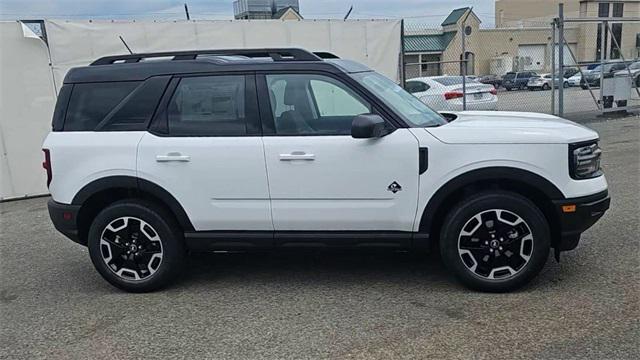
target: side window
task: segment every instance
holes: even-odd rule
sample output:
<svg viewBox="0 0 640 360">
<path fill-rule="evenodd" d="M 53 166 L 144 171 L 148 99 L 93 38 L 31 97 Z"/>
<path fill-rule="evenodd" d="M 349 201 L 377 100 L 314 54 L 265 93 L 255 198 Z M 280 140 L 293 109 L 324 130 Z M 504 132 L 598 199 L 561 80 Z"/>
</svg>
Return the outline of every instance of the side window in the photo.
<svg viewBox="0 0 640 360">
<path fill-rule="evenodd" d="M 336 84 L 322 80 L 310 79 L 310 86 L 317 108 L 320 117 L 353 117 L 357 115 L 370 112 L 370 106 L 365 104 L 359 99 L 349 93 L 346 88 L 341 87 Z"/>
<path fill-rule="evenodd" d="M 350 135 L 353 117 L 362 114 L 371 113 L 372 106 L 341 82 L 330 77 L 321 75 L 291 74 L 266 75 L 267 84 L 275 125 L 276 133 L 282 135 Z"/>
<path fill-rule="evenodd" d="M 418 81 L 410 81 L 406 83 L 406 88 L 407 92 L 414 94 L 415 93 L 423 92 L 427 91 L 430 87 L 426 84 L 422 82 Z"/>
<path fill-rule="evenodd" d="M 254 115 L 247 112 L 246 79 L 244 75 L 233 75 L 231 76 L 214 76 L 188 77 L 181 79 L 168 105 L 167 117 L 169 134 L 181 136 L 238 136 L 247 135 L 247 117 Z"/>
<path fill-rule="evenodd" d="M 147 121 L 151 118 L 166 87 L 170 78 L 168 75 L 161 77 L 154 77 L 146 80 L 144 84 L 140 86 L 136 89 L 118 106 L 98 125 L 97 130 L 116 131 L 123 131 L 146 130 Z"/>
<path fill-rule="evenodd" d="M 100 122 L 126 97 L 139 85 L 139 82 L 106 82 L 104 83 L 91 83 L 75 84 L 72 91 L 71 96 L 67 110 L 63 128 L 64 131 L 93 131 Z"/>
</svg>

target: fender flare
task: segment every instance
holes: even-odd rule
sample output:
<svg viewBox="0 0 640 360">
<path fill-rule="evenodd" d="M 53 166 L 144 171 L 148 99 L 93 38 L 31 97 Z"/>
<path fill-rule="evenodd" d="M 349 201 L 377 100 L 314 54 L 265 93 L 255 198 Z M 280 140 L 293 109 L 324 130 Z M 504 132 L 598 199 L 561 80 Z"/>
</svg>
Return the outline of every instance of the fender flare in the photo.
<svg viewBox="0 0 640 360">
<path fill-rule="evenodd" d="M 522 184 L 536 189 L 547 197 L 547 200 L 560 200 L 565 199 L 564 195 L 553 183 L 541 176 L 527 170 L 511 167 L 489 167 L 472 170 L 457 176 L 450 180 L 438 189 L 435 194 L 431 197 L 422 211 L 419 227 L 420 231 L 430 231 L 434 222 L 436 213 L 444 203 L 447 198 L 464 187 L 480 182 L 487 181 L 495 181 L 506 180 Z"/>
<path fill-rule="evenodd" d="M 140 192 L 149 194 L 154 197 L 167 207 L 176 217 L 176 219 L 185 231 L 194 231 L 194 228 L 189 218 L 181 204 L 166 190 L 153 182 L 140 178 L 129 176 L 110 176 L 95 180 L 87 184 L 77 192 L 72 201 L 73 205 L 82 205 L 92 196 L 97 193 L 111 189 L 127 189 L 136 192 Z"/>
</svg>

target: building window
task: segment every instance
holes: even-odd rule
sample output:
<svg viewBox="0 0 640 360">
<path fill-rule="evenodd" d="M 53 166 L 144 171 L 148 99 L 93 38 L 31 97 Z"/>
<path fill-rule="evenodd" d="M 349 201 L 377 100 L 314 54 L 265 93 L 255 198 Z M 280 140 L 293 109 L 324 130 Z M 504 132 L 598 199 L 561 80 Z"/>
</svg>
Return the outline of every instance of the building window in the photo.
<svg viewBox="0 0 640 360">
<path fill-rule="evenodd" d="M 466 52 L 465 54 L 466 66 L 466 73 L 464 71 L 464 66 L 465 62 L 462 61 L 462 53 L 460 56 L 460 75 L 467 74 L 465 75 L 472 75 L 474 74 L 475 64 L 475 54 L 471 52 Z"/>
<path fill-rule="evenodd" d="M 624 7 L 624 3 L 614 3 L 613 6 L 613 17 L 623 17 Z"/>
<path fill-rule="evenodd" d="M 409 55 L 405 55 L 404 59 L 405 63 L 405 73 L 407 79 L 418 77 L 431 76 L 436 76 L 441 75 L 442 71 L 441 64 L 441 55 L 437 54 L 413 54 Z"/>
<path fill-rule="evenodd" d="M 434 54 L 421 54 L 421 76 L 436 76 L 441 74 L 440 63 L 441 59 L 440 55 Z"/>
<path fill-rule="evenodd" d="M 599 3 L 598 12 L 598 17 L 609 17 L 609 3 Z"/>
<path fill-rule="evenodd" d="M 604 38 L 604 47 L 602 43 L 602 34 L 603 24 L 599 23 L 601 24 L 598 24 L 596 42 L 596 55 L 595 60 L 599 60 L 603 54 L 602 49 L 606 49 L 608 47 L 608 39 L 609 35 L 608 32 L 608 28 L 604 27 L 605 31 Z M 606 50 L 605 50 L 604 54 L 606 54 Z"/>
<path fill-rule="evenodd" d="M 612 40 L 612 44 L 610 52 L 610 58 L 616 59 L 621 57 L 620 50 L 616 46 L 616 44 L 622 48 L 622 23 L 615 23 L 611 24 L 611 28 L 612 36 L 616 41 Z"/>
</svg>

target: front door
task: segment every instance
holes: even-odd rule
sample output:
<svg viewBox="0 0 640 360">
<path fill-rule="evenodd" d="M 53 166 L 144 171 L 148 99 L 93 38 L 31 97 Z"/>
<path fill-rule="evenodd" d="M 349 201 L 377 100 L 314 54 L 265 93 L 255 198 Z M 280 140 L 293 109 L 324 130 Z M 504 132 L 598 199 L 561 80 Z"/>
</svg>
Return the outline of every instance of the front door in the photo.
<svg viewBox="0 0 640 360">
<path fill-rule="evenodd" d="M 276 231 L 336 231 L 343 230 L 378 231 L 411 231 L 416 211 L 418 182 L 418 142 L 408 129 L 395 129 L 389 124 L 390 134 L 378 139 L 353 139 L 350 134 L 352 121 L 357 114 L 378 113 L 374 106 L 341 80 L 327 75 L 311 74 L 268 74 L 261 81 L 262 90 L 269 94 L 267 104 L 271 111 L 263 112 L 263 121 L 272 121 L 273 135 L 263 137 L 271 200 L 273 222 Z"/>
<path fill-rule="evenodd" d="M 168 191 L 183 207 L 196 230 L 273 230 L 271 215 L 263 145 L 261 135 L 254 75 L 218 75 L 185 77 L 173 80 L 167 92 L 174 93 L 161 104 L 151 132 L 144 135 L 138 147 L 138 176 L 155 183 Z"/>
</svg>

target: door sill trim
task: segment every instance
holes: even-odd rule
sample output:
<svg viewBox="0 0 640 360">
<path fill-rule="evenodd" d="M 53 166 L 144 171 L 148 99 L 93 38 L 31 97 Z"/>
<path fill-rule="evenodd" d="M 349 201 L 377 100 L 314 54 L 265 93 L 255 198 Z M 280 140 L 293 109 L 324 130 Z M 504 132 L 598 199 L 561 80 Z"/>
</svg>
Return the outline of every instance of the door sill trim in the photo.
<svg viewBox="0 0 640 360">
<path fill-rule="evenodd" d="M 418 246 L 430 238 L 427 233 L 421 233 L 394 231 L 198 231 L 194 232 L 186 232 L 184 235 L 186 247 L 193 252 L 210 251 L 256 249 L 293 248 L 373 248 L 406 249 Z"/>
</svg>

